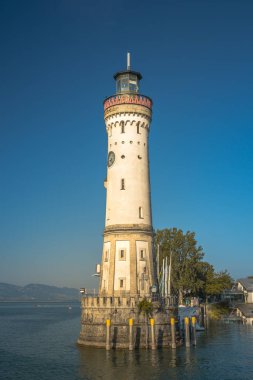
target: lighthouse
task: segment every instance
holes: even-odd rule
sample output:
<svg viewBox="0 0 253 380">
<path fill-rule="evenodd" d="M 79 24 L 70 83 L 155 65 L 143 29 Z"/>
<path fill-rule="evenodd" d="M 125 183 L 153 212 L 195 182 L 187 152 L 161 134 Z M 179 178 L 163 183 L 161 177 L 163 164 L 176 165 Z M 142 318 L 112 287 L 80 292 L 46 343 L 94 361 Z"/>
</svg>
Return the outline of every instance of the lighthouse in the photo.
<svg viewBox="0 0 253 380">
<path fill-rule="evenodd" d="M 106 190 L 106 209 L 103 250 L 100 279 L 100 294 L 110 296 L 129 295 L 133 296 L 150 294 L 150 290 L 156 283 L 154 275 L 154 266 L 153 235 L 151 201 L 149 159 L 149 135 L 152 116 L 152 100 L 148 97 L 140 94 L 140 82 L 142 78 L 141 73 L 131 70 L 130 64 L 130 55 L 128 52 L 127 63 L 127 69 L 116 73 L 114 77 L 116 84 L 116 94 L 104 100 L 104 117 L 108 141 L 107 176 L 104 183 Z"/>
<path fill-rule="evenodd" d="M 97 274 L 100 279 L 98 294 L 92 294 L 84 288 L 80 289 L 83 295 L 81 301 L 81 328 L 78 344 L 84 346 L 104 347 L 108 350 L 116 347 L 131 349 L 149 346 L 153 348 L 171 345 L 170 325 L 169 321 L 177 312 L 173 304 L 158 291 L 157 268 L 155 268 L 151 200 L 149 158 L 149 135 L 152 116 L 152 102 L 151 98 L 140 93 L 140 82 L 143 76 L 138 72 L 132 70 L 130 64 L 130 54 L 128 53 L 126 70 L 118 72 L 114 75 L 116 86 L 115 94 L 104 100 L 104 118 L 108 140 L 108 148 L 106 164 L 106 177 L 104 184 L 106 191 L 105 223 L 101 264 L 97 264 Z"/>
</svg>

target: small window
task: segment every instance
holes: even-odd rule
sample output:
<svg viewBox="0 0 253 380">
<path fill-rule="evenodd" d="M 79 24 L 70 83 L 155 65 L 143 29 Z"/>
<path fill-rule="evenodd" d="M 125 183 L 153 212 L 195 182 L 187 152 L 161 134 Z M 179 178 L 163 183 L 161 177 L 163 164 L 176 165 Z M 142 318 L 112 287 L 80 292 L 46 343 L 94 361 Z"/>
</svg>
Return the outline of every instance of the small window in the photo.
<svg viewBox="0 0 253 380">
<path fill-rule="evenodd" d="M 140 126 L 138 122 L 137 125 L 137 134 L 140 134 Z"/>
<path fill-rule="evenodd" d="M 139 155 L 138 154 L 138 159 L 142 159 L 143 158 Z"/>
<path fill-rule="evenodd" d="M 145 251 L 146 250 L 142 249 L 140 251 L 140 260 L 144 260 L 145 258 Z"/>
<path fill-rule="evenodd" d="M 139 218 L 142 219 L 143 219 L 143 208 L 141 207 L 139 207 Z"/>
<path fill-rule="evenodd" d="M 124 122 L 121 122 L 121 133 L 125 133 L 125 127 Z"/>
<path fill-rule="evenodd" d="M 125 157 L 125 155 L 122 155 L 121 158 L 124 159 Z"/>
<path fill-rule="evenodd" d="M 108 256 L 109 258 L 108 250 L 105 251 L 105 256 L 104 261 L 107 262 L 108 262 Z"/>
<path fill-rule="evenodd" d="M 126 260 L 126 250 L 124 249 L 120 249 L 119 252 L 119 260 Z"/>
<path fill-rule="evenodd" d="M 125 190 L 125 179 L 121 179 L 121 190 Z"/>
<path fill-rule="evenodd" d="M 124 289 L 125 287 L 125 279 L 119 279 L 119 285 L 120 289 Z"/>
</svg>

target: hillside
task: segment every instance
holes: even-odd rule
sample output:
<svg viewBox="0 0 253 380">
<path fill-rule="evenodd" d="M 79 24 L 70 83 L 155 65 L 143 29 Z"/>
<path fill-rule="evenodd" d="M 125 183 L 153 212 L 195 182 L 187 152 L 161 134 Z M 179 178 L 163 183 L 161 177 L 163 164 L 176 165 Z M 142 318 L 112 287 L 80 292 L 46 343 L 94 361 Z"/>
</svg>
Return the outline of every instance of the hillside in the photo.
<svg viewBox="0 0 253 380">
<path fill-rule="evenodd" d="M 25 286 L 19 286 L 6 283 L 0 283 L 0 302 L 3 301 L 78 301 L 80 298 L 80 294 L 78 289 L 65 287 L 61 288 L 60 287 L 38 284 L 29 284 Z"/>
</svg>

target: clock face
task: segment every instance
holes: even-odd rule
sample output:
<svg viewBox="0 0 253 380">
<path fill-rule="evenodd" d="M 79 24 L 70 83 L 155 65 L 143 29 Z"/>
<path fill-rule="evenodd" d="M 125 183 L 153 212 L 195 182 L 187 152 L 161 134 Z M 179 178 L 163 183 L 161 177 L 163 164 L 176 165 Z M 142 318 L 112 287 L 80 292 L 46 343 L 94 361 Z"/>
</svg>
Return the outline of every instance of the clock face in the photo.
<svg viewBox="0 0 253 380">
<path fill-rule="evenodd" d="M 115 160 L 115 153 L 112 151 L 111 150 L 108 154 L 108 167 L 112 166 Z"/>
</svg>

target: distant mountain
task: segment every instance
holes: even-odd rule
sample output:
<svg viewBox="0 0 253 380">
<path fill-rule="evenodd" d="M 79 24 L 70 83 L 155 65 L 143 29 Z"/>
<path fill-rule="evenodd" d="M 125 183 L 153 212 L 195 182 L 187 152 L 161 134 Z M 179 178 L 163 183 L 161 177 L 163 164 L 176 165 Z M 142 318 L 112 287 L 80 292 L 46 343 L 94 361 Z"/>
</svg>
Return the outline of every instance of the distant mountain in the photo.
<svg viewBox="0 0 253 380">
<path fill-rule="evenodd" d="M 25 287 L 4 283 L 0 283 L 0 301 L 80 301 L 80 294 L 78 289 L 65 287 L 61 288 L 60 287 L 38 284 L 31 284 L 24 286 Z"/>
</svg>

